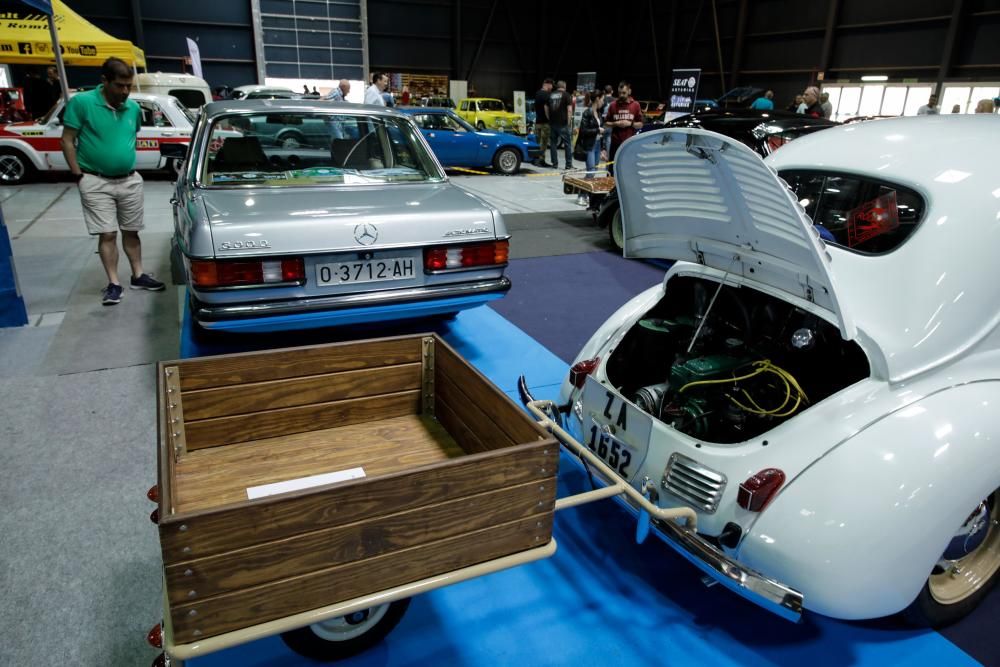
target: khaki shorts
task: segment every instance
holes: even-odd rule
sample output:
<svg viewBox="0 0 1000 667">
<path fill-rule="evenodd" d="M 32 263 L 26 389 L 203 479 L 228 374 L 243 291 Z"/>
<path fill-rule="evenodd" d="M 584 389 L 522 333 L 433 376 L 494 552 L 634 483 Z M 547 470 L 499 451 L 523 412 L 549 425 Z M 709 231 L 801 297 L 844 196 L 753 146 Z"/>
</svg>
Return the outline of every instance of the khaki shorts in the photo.
<svg viewBox="0 0 1000 667">
<path fill-rule="evenodd" d="M 85 173 L 78 184 L 86 226 L 89 234 L 93 235 L 116 232 L 119 228 L 124 231 L 139 231 L 144 228 L 143 217 L 144 200 L 143 189 L 143 178 L 136 172 L 129 176 L 119 179 L 107 179 L 100 176 Z"/>
</svg>

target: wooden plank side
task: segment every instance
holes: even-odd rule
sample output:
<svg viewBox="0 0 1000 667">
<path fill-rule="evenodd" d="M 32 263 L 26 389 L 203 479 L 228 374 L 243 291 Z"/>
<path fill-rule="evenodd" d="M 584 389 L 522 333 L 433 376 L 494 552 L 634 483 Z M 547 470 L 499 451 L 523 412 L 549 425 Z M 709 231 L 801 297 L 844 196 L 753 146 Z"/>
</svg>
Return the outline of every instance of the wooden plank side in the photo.
<svg viewBox="0 0 1000 667">
<path fill-rule="evenodd" d="M 186 424 L 187 449 L 191 451 L 203 448 L 262 439 L 332 427 L 372 421 L 420 412 L 420 391 L 416 390 L 383 395 L 271 410 L 252 414 L 203 420 Z"/>
<path fill-rule="evenodd" d="M 492 448 L 482 442 L 474 431 L 467 426 L 442 399 L 439 394 L 434 406 L 435 418 L 467 453 L 478 453 L 492 451 Z"/>
<path fill-rule="evenodd" d="M 178 514 L 160 524 L 161 551 L 165 565 L 259 544 L 298 534 L 451 500 L 487 491 L 547 478 L 556 470 L 559 448 L 554 439 L 533 444 L 516 446 L 495 452 L 467 456 L 413 470 L 237 504 L 204 512 Z"/>
<path fill-rule="evenodd" d="M 515 443 L 531 442 L 548 437 L 547 433 L 537 425 L 526 412 L 460 356 L 452 348 L 442 341 L 437 341 L 435 348 L 435 366 L 436 380 L 443 377 L 448 378 L 462 391 L 466 398 L 463 404 L 478 406 L 490 416 L 492 424 L 501 430 Z M 469 421 L 456 404 L 452 402 L 451 407 L 463 418 L 470 427 L 478 429 L 480 424 Z M 492 428 L 490 422 L 482 423 L 482 428 Z"/>
<path fill-rule="evenodd" d="M 361 467 L 368 478 L 405 471 L 467 455 L 442 424 L 425 415 L 405 415 L 400 417 L 307 432 L 227 446 L 202 449 L 190 453 L 176 464 L 175 509 L 179 512 L 199 511 L 247 501 L 247 488 Z"/>
<path fill-rule="evenodd" d="M 193 603 L 173 605 L 171 609 L 175 642 L 187 643 L 408 583 L 546 544 L 551 538 L 552 512 L 483 530 L 304 575 L 281 580 Z"/>
<path fill-rule="evenodd" d="M 261 352 L 241 353 L 175 362 L 181 367 L 182 391 L 253 382 L 307 376 L 317 374 L 418 362 L 422 359 L 421 335 L 292 348 Z"/>
<path fill-rule="evenodd" d="M 299 378 L 282 379 L 183 392 L 184 417 L 186 422 L 218 417 L 254 413 L 267 410 L 291 407 L 419 389 L 421 385 L 421 364 L 414 363 L 394 366 L 322 374 Z"/>
<path fill-rule="evenodd" d="M 334 528 L 322 530 L 164 568 L 170 604 L 187 603 L 269 582 L 352 562 L 521 519 L 553 509 L 556 492 L 555 476 L 545 479 L 382 517 L 373 518 Z"/>
<path fill-rule="evenodd" d="M 451 410 L 465 428 L 474 433 L 478 441 L 489 451 L 505 448 L 519 443 L 508 436 L 506 432 L 498 427 L 489 413 L 476 404 L 470 402 L 465 395 L 448 376 L 442 375 L 437 378 L 435 384 L 435 410 L 439 404 Z"/>
</svg>

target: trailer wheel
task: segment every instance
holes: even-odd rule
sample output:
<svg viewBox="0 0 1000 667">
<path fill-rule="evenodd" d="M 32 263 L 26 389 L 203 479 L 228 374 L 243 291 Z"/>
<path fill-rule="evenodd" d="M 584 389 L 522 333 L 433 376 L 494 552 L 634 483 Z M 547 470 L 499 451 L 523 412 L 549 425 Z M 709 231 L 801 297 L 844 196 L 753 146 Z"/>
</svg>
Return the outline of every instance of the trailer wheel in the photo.
<svg viewBox="0 0 1000 667">
<path fill-rule="evenodd" d="M 623 251 L 624 243 L 624 235 L 620 207 L 615 209 L 614 213 L 608 226 L 609 230 L 609 238 L 614 248 L 620 253 Z"/>
<path fill-rule="evenodd" d="M 382 640 L 398 624 L 410 603 L 410 598 L 367 609 L 345 616 L 335 618 L 281 634 L 281 638 L 291 650 L 303 656 L 314 660 L 330 662 L 349 657 L 371 648 Z"/>
</svg>

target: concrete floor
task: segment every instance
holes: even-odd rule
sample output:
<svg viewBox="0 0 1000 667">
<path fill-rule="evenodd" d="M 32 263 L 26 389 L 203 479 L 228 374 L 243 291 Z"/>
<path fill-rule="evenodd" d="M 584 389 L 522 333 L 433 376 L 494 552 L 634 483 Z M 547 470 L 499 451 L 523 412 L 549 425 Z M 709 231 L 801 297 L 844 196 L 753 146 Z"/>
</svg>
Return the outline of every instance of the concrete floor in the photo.
<svg viewBox="0 0 1000 667">
<path fill-rule="evenodd" d="M 19 281 L 29 314 L 29 326 L 0 331 L 0 577 L 4 600 L 0 607 L 0 665 L 146 665 L 155 654 L 144 642 L 145 632 L 160 619 L 160 561 L 155 531 L 145 518 L 153 508 L 143 495 L 155 481 L 155 404 L 153 363 L 178 356 L 182 290 L 174 288 L 160 294 L 126 290 L 121 304 L 111 308 L 100 305 L 100 292 L 106 282 L 92 239 L 85 232 L 75 183 L 51 178 L 39 183 L 0 189 L 0 202 L 11 239 Z M 558 171 L 528 167 L 522 176 L 454 175 L 453 181 L 494 203 L 504 214 L 554 212 L 555 225 L 511 221 L 515 247 L 527 257 L 544 245 L 582 253 L 603 237 L 572 197 L 563 194 Z M 146 179 L 146 229 L 142 235 L 145 269 L 169 280 L 170 182 L 152 177 Z M 122 279 L 128 275 L 127 262 L 121 257 Z"/>
</svg>

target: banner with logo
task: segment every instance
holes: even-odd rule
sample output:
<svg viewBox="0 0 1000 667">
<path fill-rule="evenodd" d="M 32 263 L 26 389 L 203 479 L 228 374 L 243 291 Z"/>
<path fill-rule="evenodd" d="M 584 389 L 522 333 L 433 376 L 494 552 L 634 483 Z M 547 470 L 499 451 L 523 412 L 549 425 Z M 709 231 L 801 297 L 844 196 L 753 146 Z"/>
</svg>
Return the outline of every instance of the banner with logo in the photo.
<svg viewBox="0 0 1000 667">
<path fill-rule="evenodd" d="M 589 92 L 594 90 L 596 86 L 596 72 L 577 72 L 577 84 L 576 88 L 581 92 Z"/>
<path fill-rule="evenodd" d="M 689 113 L 693 111 L 699 85 L 701 69 L 674 69 L 671 84 L 669 103 L 669 111 L 674 112 Z"/>
<path fill-rule="evenodd" d="M 525 91 L 513 91 L 513 110 L 520 118 L 517 130 L 519 134 L 526 134 L 527 129 L 526 124 L 526 96 Z"/>
</svg>

